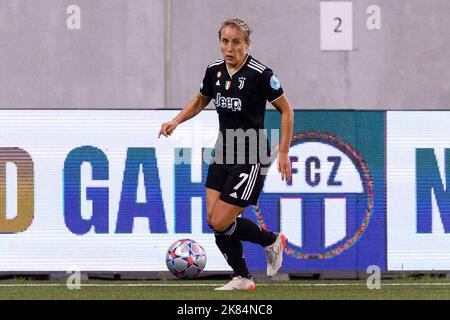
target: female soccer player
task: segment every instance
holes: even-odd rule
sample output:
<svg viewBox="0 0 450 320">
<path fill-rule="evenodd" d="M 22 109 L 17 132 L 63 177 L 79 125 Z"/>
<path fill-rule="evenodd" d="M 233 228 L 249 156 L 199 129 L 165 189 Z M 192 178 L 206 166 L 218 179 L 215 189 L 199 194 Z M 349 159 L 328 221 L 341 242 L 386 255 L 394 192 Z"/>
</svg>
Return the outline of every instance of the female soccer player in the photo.
<svg viewBox="0 0 450 320">
<path fill-rule="evenodd" d="M 291 166 L 288 153 L 291 142 L 293 126 L 293 111 L 277 78 L 270 69 L 248 54 L 251 30 L 245 21 L 238 18 L 231 18 L 222 23 L 219 30 L 219 36 L 222 58 L 213 62 L 207 67 L 199 94 L 185 106 L 173 120 L 163 123 L 158 136 L 170 136 L 178 125 L 197 115 L 213 100 L 219 117 L 220 131 L 213 161 L 209 166 L 206 184 L 207 218 L 208 224 L 214 231 L 217 245 L 234 272 L 234 277 L 230 282 L 215 290 L 254 290 L 255 286 L 244 259 L 242 241 L 248 241 L 259 244 L 264 247 L 267 261 L 267 276 L 274 276 L 281 266 L 283 251 L 287 241 L 283 234 L 262 229 L 252 221 L 239 216 L 249 204 L 256 205 L 264 182 L 265 172 L 270 163 L 262 161 L 262 146 L 267 142 L 267 138 L 259 133 L 264 127 L 264 117 L 267 100 L 281 113 L 281 137 L 278 152 L 278 170 L 281 174 L 281 179 L 287 181 L 291 179 Z M 237 145 L 233 144 L 238 139 Z"/>
</svg>

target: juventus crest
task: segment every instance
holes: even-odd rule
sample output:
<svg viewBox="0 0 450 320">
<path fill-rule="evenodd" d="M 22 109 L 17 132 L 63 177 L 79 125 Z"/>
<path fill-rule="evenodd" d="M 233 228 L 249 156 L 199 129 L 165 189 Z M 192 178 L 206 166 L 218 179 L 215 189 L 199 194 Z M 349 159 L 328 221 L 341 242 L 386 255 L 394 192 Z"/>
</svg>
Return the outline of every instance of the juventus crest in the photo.
<svg viewBox="0 0 450 320">
<path fill-rule="evenodd" d="M 246 78 L 244 77 L 240 77 L 239 80 L 239 84 L 238 88 L 241 89 L 244 87 L 245 82 Z"/>
</svg>

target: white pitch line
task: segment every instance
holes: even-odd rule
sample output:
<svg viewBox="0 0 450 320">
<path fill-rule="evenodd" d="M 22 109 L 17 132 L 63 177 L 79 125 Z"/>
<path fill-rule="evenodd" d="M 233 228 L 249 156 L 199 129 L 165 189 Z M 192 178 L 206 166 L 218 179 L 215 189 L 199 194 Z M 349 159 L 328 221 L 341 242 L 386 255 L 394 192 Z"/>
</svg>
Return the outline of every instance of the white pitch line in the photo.
<svg viewBox="0 0 450 320">
<path fill-rule="evenodd" d="M 331 286 L 329 287 L 336 286 L 367 286 L 367 284 L 366 283 L 362 284 L 346 283 L 342 283 L 344 284 L 272 284 L 274 285 L 268 284 L 260 284 L 260 286 L 262 285 L 275 286 L 292 286 L 311 287 L 326 287 Z M 450 283 L 388 283 L 384 284 L 382 283 L 379 285 L 384 286 L 450 286 Z"/>
<path fill-rule="evenodd" d="M 190 284 L 144 284 L 85 284 L 81 283 L 80 286 L 83 287 L 202 287 L 219 286 L 224 284 L 222 283 L 218 283 L 200 284 L 196 283 Z M 332 287 L 355 286 L 360 286 L 365 287 L 368 285 L 364 283 L 359 284 L 357 283 L 337 283 L 315 284 L 288 284 L 290 283 L 282 284 L 277 283 L 271 284 L 266 284 L 268 283 L 260 284 L 256 283 L 257 286 L 266 286 L 275 287 L 279 286 L 284 287 Z M 386 284 L 381 283 L 381 287 L 398 286 L 450 286 L 450 282 L 446 283 L 384 283 Z M 0 287 L 66 287 L 66 284 L 0 284 Z"/>
<path fill-rule="evenodd" d="M 57 287 L 62 286 L 64 285 L 58 284 L 0 284 L 0 287 Z"/>
</svg>

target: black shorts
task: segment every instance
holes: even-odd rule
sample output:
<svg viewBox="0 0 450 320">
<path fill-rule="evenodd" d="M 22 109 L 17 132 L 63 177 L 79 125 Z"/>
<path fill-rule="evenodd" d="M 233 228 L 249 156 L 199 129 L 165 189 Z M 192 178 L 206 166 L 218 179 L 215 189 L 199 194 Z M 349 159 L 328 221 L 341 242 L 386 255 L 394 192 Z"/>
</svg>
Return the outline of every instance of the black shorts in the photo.
<svg viewBox="0 0 450 320">
<path fill-rule="evenodd" d="M 266 174 L 261 174 L 262 164 L 246 165 L 225 165 L 213 163 L 209 165 L 207 179 L 205 185 L 208 188 L 221 192 L 220 200 L 230 204 L 244 208 L 251 204 L 256 205 L 260 193 L 263 187 Z"/>
</svg>

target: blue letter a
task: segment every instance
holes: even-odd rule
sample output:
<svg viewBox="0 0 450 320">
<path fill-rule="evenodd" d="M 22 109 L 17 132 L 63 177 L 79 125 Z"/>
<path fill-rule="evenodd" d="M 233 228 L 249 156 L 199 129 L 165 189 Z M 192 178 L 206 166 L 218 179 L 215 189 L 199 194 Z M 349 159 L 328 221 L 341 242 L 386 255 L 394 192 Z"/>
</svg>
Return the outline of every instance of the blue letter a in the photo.
<svg viewBox="0 0 450 320">
<path fill-rule="evenodd" d="M 120 202 L 116 229 L 116 233 L 132 233 L 133 228 L 134 217 L 148 217 L 150 225 L 150 232 L 155 233 L 167 233 L 167 229 L 160 185 L 160 181 L 156 161 L 155 148 L 129 148 L 128 150 L 123 182 L 121 198 Z M 137 194 L 139 173 L 141 164 L 143 169 L 146 199 L 147 203 L 137 203 Z"/>
</svg>

